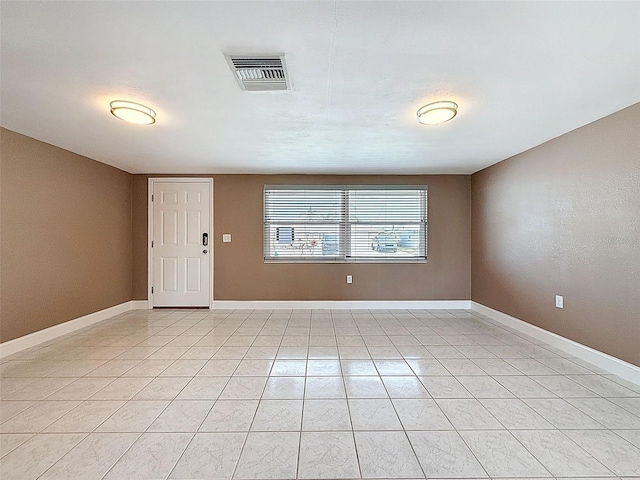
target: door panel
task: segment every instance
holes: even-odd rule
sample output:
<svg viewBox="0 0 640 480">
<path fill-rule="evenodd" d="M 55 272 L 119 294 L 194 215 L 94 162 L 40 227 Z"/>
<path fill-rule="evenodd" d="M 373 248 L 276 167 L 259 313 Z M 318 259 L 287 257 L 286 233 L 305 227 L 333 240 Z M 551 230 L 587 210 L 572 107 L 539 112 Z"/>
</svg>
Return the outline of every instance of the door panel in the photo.
<svg viewBox="0 0 640 480">
<path fill-rule="evenodd" d="M 186 258 L 186 290 L 190 292 L 195 292 L 200 291 L 201 287 L 201 258 Z"/>
<path fill-rule="evenodd" d="M 185 212 L 186 236 L 186 245 L 200 245 L 201 240 L 203 231 L 201 225 L 201 213 L 198 209 L 197 211 L 192 210 Z"/>
<path fill-rule="evenodd" d="M 170 211 L 162 210 L 161 235 L 159 243 L 160 246 L 169 245 L 178 245 L 178 218 L 176 210 Z M 165 204 L 164 208 L 166 208 Z"/>
<path fill-rule="evenodd" d="M 161 257 L 162 266 L 160 274 L 161 272 L 161 279 L 162 291 L 171 292 L 177 292 L 178 281 L 177 277 L 178 271 L 177 267 L 178 259 L 174 257 Z"/>
<path fill-rule="evenodd" d="M 153 246 L 152 250 L 153 264 L 153 306 L 210 306 L 211 275 L 210 264 L 211 246 L 203 246 L 203 234 L 210 236 L 211 217 L 210 204 L 211 193 L 209 183 L 166 182 L 153 182 Z"/>
</svg>

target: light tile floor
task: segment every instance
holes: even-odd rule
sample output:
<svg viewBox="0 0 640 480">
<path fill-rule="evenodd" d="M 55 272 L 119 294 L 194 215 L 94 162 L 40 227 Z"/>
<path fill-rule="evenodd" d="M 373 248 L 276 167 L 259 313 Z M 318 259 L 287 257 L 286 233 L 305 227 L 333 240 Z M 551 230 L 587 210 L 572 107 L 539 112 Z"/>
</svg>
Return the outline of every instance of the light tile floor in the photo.
<svg viewBox="0 0 640 480">
<path fill-rule="evenodd" d="M 513 478 L 640 477 L 640 388 L 470 311 L 342 310 L 247 311 L 159 310 L 130 312 L 0 361 L 0 479 L 190 479 Z"/>
</svg>

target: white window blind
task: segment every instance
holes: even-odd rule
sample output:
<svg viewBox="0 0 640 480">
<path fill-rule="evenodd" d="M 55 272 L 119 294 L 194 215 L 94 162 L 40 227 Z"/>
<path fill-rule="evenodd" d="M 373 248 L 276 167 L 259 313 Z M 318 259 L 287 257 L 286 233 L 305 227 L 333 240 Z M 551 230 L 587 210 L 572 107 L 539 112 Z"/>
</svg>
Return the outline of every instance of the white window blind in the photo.
<svg viewBox="0 0 640 480">
<path fill-rule="evenodd" d="M 427 254 L 427 186 L 300 186 L 264 185 L 264 259 L 271 261 L 390 261 L 394 262 L 424 260 Z"/>
</svg>

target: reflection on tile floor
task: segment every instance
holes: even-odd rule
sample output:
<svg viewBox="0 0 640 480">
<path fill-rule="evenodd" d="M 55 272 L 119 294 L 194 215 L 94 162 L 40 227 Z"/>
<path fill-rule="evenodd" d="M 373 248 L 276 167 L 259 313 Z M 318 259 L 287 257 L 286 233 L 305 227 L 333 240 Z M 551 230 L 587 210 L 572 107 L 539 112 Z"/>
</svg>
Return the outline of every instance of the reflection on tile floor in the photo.
<svg viewBox="0 0 640 480">
<path fill-rule="evenodd" d="M 130 312 L 0 361 L 0 479 L 231 479 L 472 478 L 640 478 L 640 387 L 495 323 L 477 313 L 460 310 L 253 310 L 159 310 Z"/>
</svg>

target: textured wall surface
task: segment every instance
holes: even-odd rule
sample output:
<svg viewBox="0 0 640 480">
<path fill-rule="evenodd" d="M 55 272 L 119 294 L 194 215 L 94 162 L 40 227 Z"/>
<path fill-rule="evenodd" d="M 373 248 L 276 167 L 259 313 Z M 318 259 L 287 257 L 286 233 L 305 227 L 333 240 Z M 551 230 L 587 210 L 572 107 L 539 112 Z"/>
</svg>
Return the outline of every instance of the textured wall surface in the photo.
<svg viewBox="0 0 640 480">
<path fill-rule="evenodd" d="M 0 279 L 0 341 L 4 342 L 51 326 L 131 300 L 132 276 L 131 186 L 132 176 L 120 170 L 5 129 L 0 129 L 1 176 Z"/>
<path fill-rule="evenodd" d="M 313 176 L 212 175 L 214 182 L 214 299 L 219 300 L 442 300 L 469 299 L 470 293 L 470 177 L 453 175 L 437 176 Z M 403 264 L 323 264 L 295 263 L 282 264 L 263 263 L 263 188 L 264 184 L 405 184 L 428 185 L 429 230 L 427 263 Z M 147 175 L 136 175 L 133 188 L 134 236 L 134 299 L 147 299 Z M 232 243 L 221 243 L 222 233 L 232 233 Z M 347 285 L 345 279 L 347 274 L 353 275 L 353 284 Z"/>
<path fill-rule="evenodd" d="M 472 300 L 632 363 L 640 366 L 640 103 L 573 131 L 472 175 Z M 555 308 L 555 294 L 564 295 L 564 309 Z"/>
</svg>

